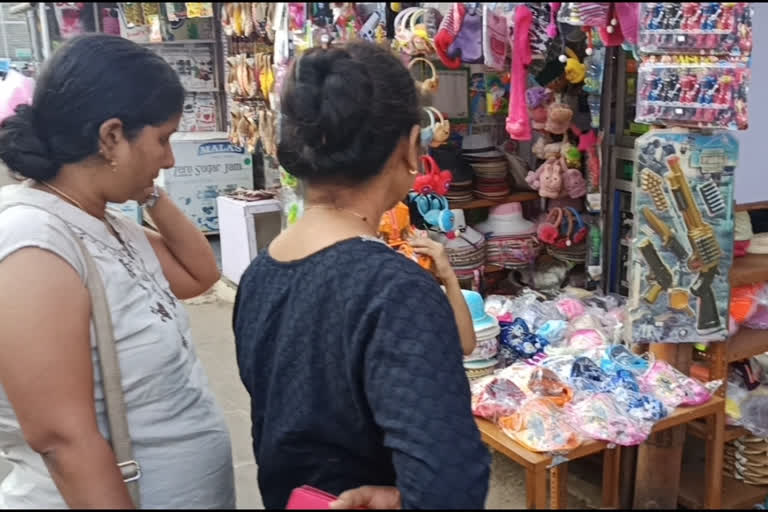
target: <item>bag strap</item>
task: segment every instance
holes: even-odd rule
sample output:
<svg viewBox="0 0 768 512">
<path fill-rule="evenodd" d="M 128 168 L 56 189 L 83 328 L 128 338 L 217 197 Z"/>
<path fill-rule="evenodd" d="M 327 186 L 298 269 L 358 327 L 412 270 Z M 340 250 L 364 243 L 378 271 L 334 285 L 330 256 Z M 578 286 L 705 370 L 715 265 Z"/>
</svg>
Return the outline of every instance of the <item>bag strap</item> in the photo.
<svg viewBox="0 0 768 512">
<path fill-rule="evenodd" d="M 84 258 L 88 276 L 86 284 L 91 300 L 92 314 L 107 414 L 111 443 L 118 465 L 135 507 L 140 509 L 140 498 L 138 481 L 141 476 L 141 468 L 133 456 L 132 444 L 126 415 L 121 375 L 111 317 L 102 280 L 95 262 L 79 236 L 72 232 L 73 237 L 79 246 Z"/>
<path fill-rule="evenodd" d="M 110 443 L 123 478 L 135 507 L 140 508 L 139 480 L 142 474 L 140 466 L 134 458 L 125 408 L 120 367 L 118 359 L 111 316 L 102 280 L 98 268 L 89 251 L 78 235 L 64 222 L 82 254 L 87 274 L 86 284 L 91 302 L 91 314 L 95 334 L 110 436 Z M 30 206 L 49 212 L 44 208 L 36 204 L 23 202 L 11 202 L 0 205 L 0 212 L 14 206 Z"/>
</svg>

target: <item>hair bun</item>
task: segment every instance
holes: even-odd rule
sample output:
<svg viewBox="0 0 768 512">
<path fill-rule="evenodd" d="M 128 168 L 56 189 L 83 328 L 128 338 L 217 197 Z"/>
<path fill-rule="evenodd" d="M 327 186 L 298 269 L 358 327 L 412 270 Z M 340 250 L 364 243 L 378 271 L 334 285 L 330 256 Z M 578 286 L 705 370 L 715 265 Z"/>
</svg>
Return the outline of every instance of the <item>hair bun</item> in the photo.
<svg viewBox="0 0 768 512">
<path fill-rule="evenodd" d="M 0 123 L 0 159 L 13 171 L 25 177 L 41 181 L 52 179 L 58 171 L 59 165 L 51 159 L 47 144 L 41 139 L 36 126 L 36 114 L 33 106 L 23 104 L 17 106 L 14 115 L 8 117 Z"/>
<path fill-rule="evenodd" d="M 413 126 L 419 123 L 418 99 L 411 75 L 399 60 L 388 50 L 368 42 L 354 42 L 335 48 L 310 50 L 296 60 L 293 69 L 286 78 L 281 97 L 280 138 L 278 145 L 278 160 L 290 172 L 297 177 L 317 182 L 360 182 L 379 172 L 401 137 L 406 136 Z"/>
<path fill-rule="evenodd" d="M 373 83 L 364 64 L 354 59 L 346 50 L 338 48 L 311 52 L 298 59 L 295 94 L 290 96 L 286 111 L 296 121 L 300 135 L 309 147 L 316 149 L 322 147 L 329 153 L 348 144 L 361 130 L 368 117 L 369 108 L 367 104 L 373 95 Z"/>
</svg>

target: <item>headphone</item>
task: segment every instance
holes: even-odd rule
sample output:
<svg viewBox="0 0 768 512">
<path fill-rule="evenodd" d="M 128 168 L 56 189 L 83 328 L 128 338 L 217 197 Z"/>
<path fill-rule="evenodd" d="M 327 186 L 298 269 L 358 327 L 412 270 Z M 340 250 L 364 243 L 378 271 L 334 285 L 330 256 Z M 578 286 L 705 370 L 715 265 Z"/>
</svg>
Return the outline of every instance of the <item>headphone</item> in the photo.
<svg viewBox="0 0 768 512">
<path fill-rule="evenodd" d="M 580 213 L 572 207 L 567 207 L 567 210 L 570 211 L 577 223 L 577 228 L 571 239 L 574 246 L 581 243 L 585 240 L 588 233 L 587 225 L 586 226 Z"/>
<path fill-rule="evenodd" d="M 555 243 L 559 237 L 560 225 L 563 218 L 563 211 L 560 207 L 555 207 L 548 213 L 546 218 L 539 226 L 537 230 L 537 236 L 541 242 L 550 245 Z"/>
<path fill-rule="evenodd" d="M 424 107 L 424 111 L 428 114 L 430 121 L 429 126 L 421 129 L 421 142 L 424 147 L 438 147 L 445 143 L 450 137 L 450 122 L 444 119 L 440 111 L 433 107 Z M 436 122 L 435 114 L 439 120 Z"/>
<path fill-rule="evenodd" d="M 418 212 L 424 220 L 427 225 L 435 228 L 442 232 L 446 233 L 454 231 L 455 223 L 455 216 L 450 209 L 447 199 L 443 196 L 435 193 L 421 194 L 412 191 L 409 195 L 409 200 L 416 205 Z"/>
<path fill-rule="evenodd" d="M 436 68 L 432 62 L 422 57 L 419 57 L 412 59 L 407 68 L 411 70 L 414 63 L 421 61 L 426 63 L 431 70 L 432 76 L 422 82 L 417 80 L 415 81 L 417 90 L 424 94 L 428 94 L 436 92 L 439 85 L 439 81 Z"/>
<path fill-rule="evenodd" d="M 399 12 L 394 21 L 396 46 L 405 53 L 410 55 L 419 54 L 434 54 L 436 50 L 434 43 L 430 37 L 427 25 L 425 22 L 426 14 L 431 11 L 440 12 L 434 9 L 428 9 L 416 7 L 411 7 Z"/>
<path fill-rule="evenodd" d="M 445 195 L 448 191 L 452 180 L 452 173 L 447 170 L 441 170 L 434 158 L 428 155 L 424 155 L 420 158 L 423 163 L 425 174 L 418 176 L 414 182 L 414 189 L 417 194 L 426 195 L 433 193 L 441 195 Z"/>
<path fill-rule="evenodd" d="M 586 238 L 587 230 L 582 218 L 580 214 L 572 207 L 567 207 L 562 209 L 565 215 L 563 220 L 567 220 L 567 223 L 561 223 L 560 232 L 563 236 L 555 241 L 552 245 L 556 248 L 561 249 L 565 249 L 581 243 Z"/>
<path fill-rule="evenodd" d="M 552 246 L 559 249 L 565 249 L 584 242 L 587 236 L 588 230 L 580 214 L 572 207 L 566 207 L 564 208 L 556 207 L 549 212 L 544 222 L 540 224 L 537 230 L 538 237 L 541 242 Z"/>
</svg>

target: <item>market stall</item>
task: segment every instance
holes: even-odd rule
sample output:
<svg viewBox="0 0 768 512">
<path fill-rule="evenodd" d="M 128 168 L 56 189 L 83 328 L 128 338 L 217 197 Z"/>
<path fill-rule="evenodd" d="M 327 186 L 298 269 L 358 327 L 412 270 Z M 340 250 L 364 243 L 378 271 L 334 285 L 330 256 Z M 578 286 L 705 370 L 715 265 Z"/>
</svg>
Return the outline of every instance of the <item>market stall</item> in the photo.
<svg viewBox="0 0 768 512">
<path fill-rule="evenodd" d="M 550 475 L 553 508 L 567 507 L 567 462 L 604 452 L 604 506 L 677 506 L 678 501 L 710 508 L 733 503 L 731 478 L 758 490 L 735 493 L 752 506 L 768 495 L 754 461 L 762 441 L 744 433 L 752 427 L 762 402 L 730 382 L 728 364 L 766 352 L 765 337 L 750 326 L 734 333 L 732 288 L 767 278 L 760 256 L 735 257 L 733 186 L 739 172 L 739 144 L 732 132 L 747 129 L 752 45 L 752 11 L 747 3 L 621 4 L 577 3 L 287 3 L 268 8 L 261 4 L 223 3 L 220 17 L 229 54 L 229 141 L 262 160 L 265 186 L 280 185 L 279 202 L 285 227 L 302 216 L 301 186 L 276 160 L 280 83 L 291 62 L 308 49 L 363 39 L 391 48 L 410 69 L 422 98 L 422 172 L 409 196 L 381 221 L 380 235 L 392 247 L 430 269 L 407 245 L 407 235 L 418 231 L 443 243 L 465 290 L 479 294 L 471 300 L 479 348 L 464 361 L 473 392 L 473 409 L 486 444 L 527 469 L 529 507 L 546 507 L 546 477 Z M 707 439 L 696 480 L 689 477 L 681 458 L 685 426 Z M 751 318 L 766 301 L 763 288 L 752 290 Z M 729 414 L 741 412 L 740 430 L 725 427 L 726 403 Z M 688 482 L 698 482 L 699 498 L 689 498 Z M 658 441 L 661 432 L 671 441 L 668 448 Z"/>
</svg>

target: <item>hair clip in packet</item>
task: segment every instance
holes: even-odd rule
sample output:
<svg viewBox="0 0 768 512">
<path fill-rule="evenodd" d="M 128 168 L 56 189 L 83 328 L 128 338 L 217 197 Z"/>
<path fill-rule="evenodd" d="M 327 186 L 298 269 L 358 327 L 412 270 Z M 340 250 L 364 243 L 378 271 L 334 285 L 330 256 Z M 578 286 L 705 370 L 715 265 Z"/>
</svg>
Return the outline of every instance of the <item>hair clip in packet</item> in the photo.
<svg viewBox="0 0 768 512">
<path fill-rule="evenodd" d="M 577 448 L 581 443 L 581 439 L 578 433 L 565 419 L 562 410 L 546 399 L 532 399 L 525 403 L 516 414 L 500 418 L 499 425 L 503 432 L 528 449 L 535 452 L 554 452 L 567 451 Z"/>
<path fill-rule="evenodd" d="M 637 446 L 646 440 L 652 429 L 652 423 L 629 418 L 620 409 L 609 393 L 599 393 L 588 396 L 581 400 L 570 404 L 566 407 L 566 416 L 570 424 L 578 431 L 591 438 L 623 446 Z"/>
</svg>

